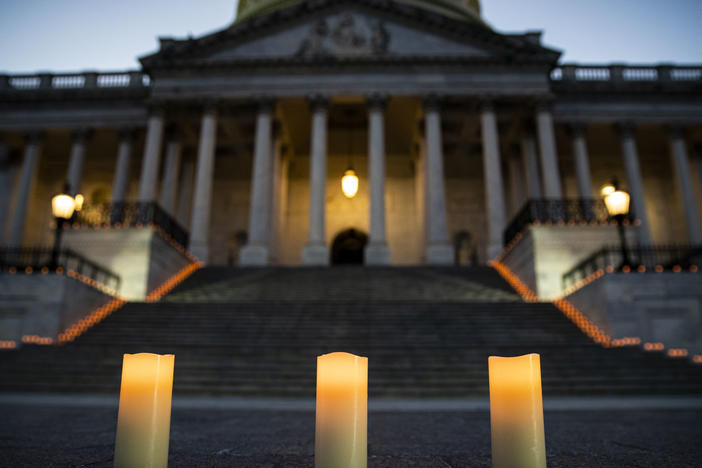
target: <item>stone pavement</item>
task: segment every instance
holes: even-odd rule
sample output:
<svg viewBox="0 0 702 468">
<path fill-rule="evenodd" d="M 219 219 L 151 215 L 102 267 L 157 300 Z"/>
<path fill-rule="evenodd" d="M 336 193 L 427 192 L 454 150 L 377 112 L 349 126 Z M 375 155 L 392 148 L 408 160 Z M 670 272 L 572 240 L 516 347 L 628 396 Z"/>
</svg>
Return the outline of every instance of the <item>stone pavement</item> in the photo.
<svg viewBox="0 0 702 468">
<path fill-rule="evenodd" d="M 549 467 L 699 467 L 702 454 L 702 408 L 694 409 L 607 409 L 547 410 L 545 416 Z M 173 410 L 169 467 L 305 467 L 313 465 L 314 428 L 314 412 L 307 409 L 253 410 L 218 408 L 179 404 Z M 10 403 L 6 401 L 0 404 L 0 467 L 111 467 L 117 412 L 115 406 L 96 404 L 97 400 L 87 405 Z M 372 411 L 369 415 L 369 467 L 490 467 L 489 413 L 484 410 L 414 410 Z"/>
</svg>

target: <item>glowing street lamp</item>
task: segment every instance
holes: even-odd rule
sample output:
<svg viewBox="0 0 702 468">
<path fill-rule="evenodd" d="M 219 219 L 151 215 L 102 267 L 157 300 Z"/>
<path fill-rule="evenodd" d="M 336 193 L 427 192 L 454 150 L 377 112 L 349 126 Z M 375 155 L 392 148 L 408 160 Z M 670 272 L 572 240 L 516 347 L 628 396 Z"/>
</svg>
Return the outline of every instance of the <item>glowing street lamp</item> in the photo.
<svg viewBox="0 0 702 468">
<path fill-rule="evenodd" d="M 351 167 L 345 173 L 341 181 L 342 186 L 342 190 L 344 194 L 347 198 L 351 199 L 355 197 L 358 191 L 359 185 L 359 179 L 355 172 Z"/>
<path fill-rule="evenodd" d="M 50 268 L 54 270 L 58 267 L 58 258 L 59 254 L 62 230 L 64 221 L 71 219 L 77 207 L 76 199 L 69 195 L 70 192 L 68 184 L 65 184 L 63 193 L 58 194 L 52 198 L 52 213 L 56 222 L 55 236 Z"/>
<path fill-rule="evenodd" d="M 622 262 L 620 269 L 626 266 L 630 266 L 628 250 L 627 246 L 624 226 L 624 222 L 629 213 L 630 205 L 630 195 L 626 192 L 620 189 L 618 184 L 618 180 L 615 177 L 610 184 L 604 186 L 601 191 L 609 216 L 617 221 L 617 226 L 620 238 L 620 245 L 622 257 Z"/>
</svg>

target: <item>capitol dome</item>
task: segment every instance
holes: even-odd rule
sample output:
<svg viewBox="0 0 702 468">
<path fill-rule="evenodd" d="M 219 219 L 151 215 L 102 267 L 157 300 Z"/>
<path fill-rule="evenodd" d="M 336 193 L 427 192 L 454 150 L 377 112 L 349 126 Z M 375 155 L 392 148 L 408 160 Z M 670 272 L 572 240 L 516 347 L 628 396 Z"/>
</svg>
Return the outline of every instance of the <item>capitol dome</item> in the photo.
<svg viewBox="0 0 702 468">
<path fill-rule="evenodd" d="M 480 18 L 481 7 L 480 0 L 395 0 L 397 1 L 417 6 L 440 13 L 447 16 L 468 21 L 478 21 L 483 22 Z M 263 14 L 301 2 L 302 0 L 240 0 L 237 11 L 237 21 L 258 15 Z"/>
</svg>

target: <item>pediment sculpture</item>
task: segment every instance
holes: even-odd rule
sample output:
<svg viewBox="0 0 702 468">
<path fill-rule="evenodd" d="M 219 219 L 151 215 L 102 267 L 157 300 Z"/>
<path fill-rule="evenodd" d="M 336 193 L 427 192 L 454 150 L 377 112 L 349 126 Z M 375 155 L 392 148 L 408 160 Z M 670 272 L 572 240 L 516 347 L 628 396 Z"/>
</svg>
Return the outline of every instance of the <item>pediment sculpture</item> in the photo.
<svg viewBox="0 0 702 468">
<path fill-rule="evenodd" d="M 367 56 L 382 55 L 387 52 L 390 39 L 390 35 L 382 21 L 372 22 L 364 18 L 358 18 L 348 12 L 334 18 L 321 19 L 311 26 L 305 38 L 300 45 L 297 55 L 303 57 L 348 56 Z"/>
</svg>

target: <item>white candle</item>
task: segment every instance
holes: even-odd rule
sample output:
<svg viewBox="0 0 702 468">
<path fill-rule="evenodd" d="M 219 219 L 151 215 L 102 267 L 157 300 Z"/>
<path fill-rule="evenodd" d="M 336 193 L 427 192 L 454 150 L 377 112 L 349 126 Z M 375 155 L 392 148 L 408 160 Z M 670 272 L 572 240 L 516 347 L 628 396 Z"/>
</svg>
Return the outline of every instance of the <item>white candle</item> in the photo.
<svg viewBox="0 0 702 468">
<path fill-rule="evenodd" d="M 115 468 L 166 468 L 168 464 L 168 453 L 174 361 L 174 355 L 124 354 L 114 462 Z"/>
<path fill-rule="evenodd" d="M 368 359 L 345 353 L 334 353 L 318 357 L 317 368 L 315 468 L 365 468 L 367 464 L 367 405 Z"/>
<path fill-rule="evenodd" d="M 537 353 L 524 356 L 511 358 L 489 357 L 489 376 L 492 443 L 492 468 L 546 468 L 546 460 L 540 364 L 540 357 Z"/>
</svg>

